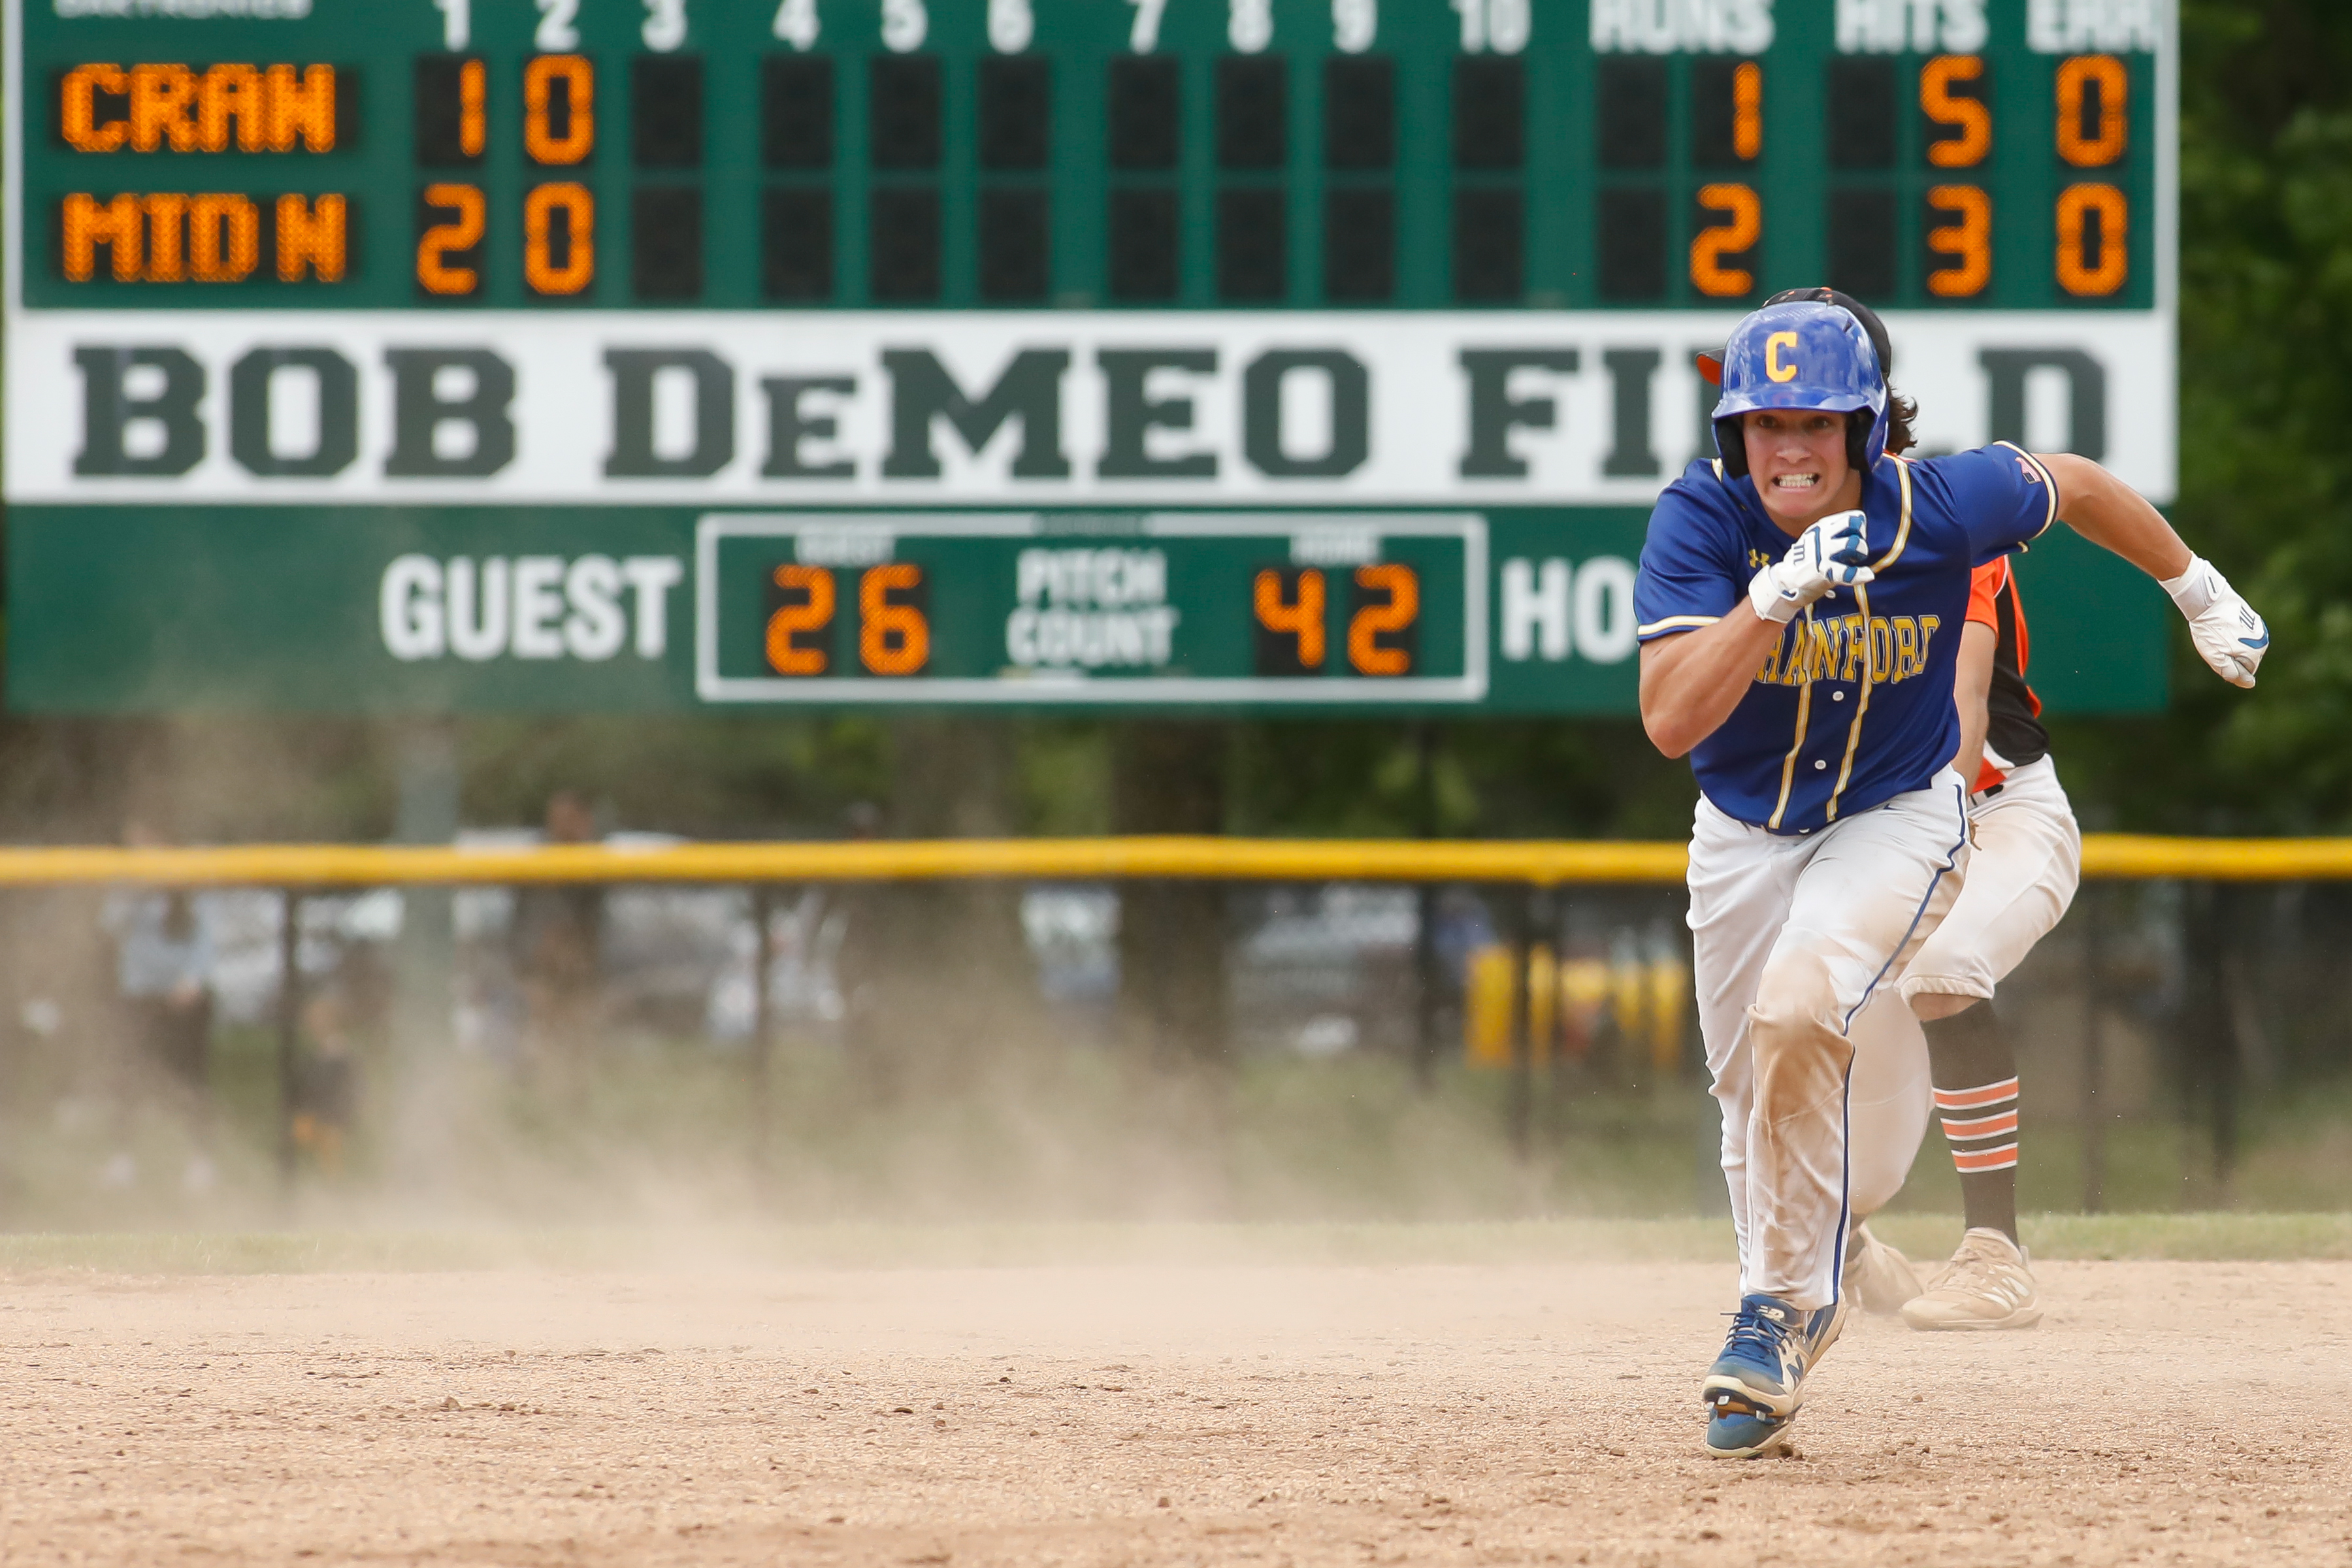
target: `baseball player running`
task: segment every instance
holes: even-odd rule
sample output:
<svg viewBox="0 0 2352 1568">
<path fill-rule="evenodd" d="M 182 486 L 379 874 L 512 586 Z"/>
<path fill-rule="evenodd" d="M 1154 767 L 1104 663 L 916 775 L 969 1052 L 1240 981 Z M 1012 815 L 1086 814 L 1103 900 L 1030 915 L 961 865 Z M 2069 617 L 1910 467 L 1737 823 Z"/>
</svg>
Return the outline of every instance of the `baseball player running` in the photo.
<svg viewBox="0 0 2352 1568">
<path fill-rule="evenodd" d="M 1894 989 L 1883 988 L 1849 1027 L 1858 1063 L 1849 1091 L 1849 1203 L 1857 1219 L 1849 1247 L 1844 1289 L 1866 1310 L 1896 1313 L 1919 1329 L 2030 1328 L 2042 1316 L 2015 1214 L 2020 1091 L 2011 1039 L 1988 1002 L 1999 983 L 2063 916 L 2080 882 L 2080 832 L 2049 753 L 2038 700 L 2026 680 L 2031 638 L 2009 557 L 1976 568 L 1956 664 L 1955 697 L 1962 743 L 1952 766 L 1969 784 L 1970 849 L 1960 891 Z M 1925 1286 L 1908 1259 L 1871 1235 L 1863 1221 L 1899 1191 L 1926 1126 L 1931 1096 L 1960 1176 L 1967 1233 L 1958 1252 Z M 1885 375 L 1893 357 L 1886 330 L 1870 308 L 1834 289 L 1788 290 L 1767 303 L 1808 298 L 1839 305 L 1862 321 Z"/>
<path fill-rule="evenodd" d="M 2024 679 L 2030 653 L 2026 621 L 2008 560 L 1977 569 L 1955 679 L 1963 743 L 1954 765 L 1971 784 L 1972 850 L 1967 876 L 1952 908 L 1904 972 L 1900 994 L 1921 1021 L 1928 1047 L 1936 1107 L 1961 1182 L 1966 1233 L 1958 1249 L 1921 1295 L 1901 1307 L 1905 1321 L 1920 1329 L 2028 1328 L 2041 1319 L 2032 1277 L 2019 1237 L 2015 1197 L 2019 1140 L 2019 1083 L 2012 1041 L 1990 1004 L 1996 985 L 2063 917 L 2080 882 L 2081 837 L 2038 717 L 2041 705 Z"/>
<path fill-rule="evenodd" d="M 1742 1296 L 1722 1353 L 1703 1381 L 1709 1453 L 1750 1458 L 1780 1444 L 1802 1405 L 1804 1379 L 1843 1326 L 1842 1274 L 1849 1230 L 1847 1098 L 1853 1016 L 1949 903 L 1967 845 L 1966 784 L 1948 764 L 1959 748 L 1952 671 L 1973 568 L 2023 545 L 2059 518 L 2164 582 L 2188 613 L 2200 652 L 2225 677 L 2248 685 L 2269 639 L 2263 624 L 2147 502 L 2096 464 L 2073 456 L 2037 457 L 2006 443 L 1921 462 L 1888 455 L 1890 417 L 1899 417 L 1862 323 L 1836 305 L 1808 301 L 1769 306 L 1742 320 L 1724 351 L 1715 461 L 1696 463 L 1663 493 L 1651 519 L 1636 590 L 1643 724 L 1666 755 L 1690 755 L 1700 787 L 1688 872 L 1699 1017 L 1724 1121 L 1723 1157 L 1741 1256 Z"/>
<path fill-rule="evenodd" d="M 2007 557 L 1976 568 L 1956 667 L 1956 700 L 1962 742 L 1952 766 L 1969 781 L 1970 848 L 1958 893 L 1893 988 L 1882 986 L 1848 1030 L 1858 1058 L 1850 1101 L 1851 1204 L 1857 1216 L 1845 1279 L 1847 1290 L 1864 1310 L 1900 1315 L 1918 1329 L 2029 1328 L 2041 1318 L 2032 1274 L 2017 1229 L 2018 1083 L 2012 1042 L 1988 1003 L 1999 983 L 2063 917 L 2080 881 L 2080 833 L 2057 775 L 2024 670 L 2030 656 L 2024 614 Z M 1930 1094 L 1961 1177 L 1967 1233 L 1954 1258 L 1924 1286 L 1910 1263 L 1858 1223 L 1898 1192 L 1927 1125 Z"/>
</svg>

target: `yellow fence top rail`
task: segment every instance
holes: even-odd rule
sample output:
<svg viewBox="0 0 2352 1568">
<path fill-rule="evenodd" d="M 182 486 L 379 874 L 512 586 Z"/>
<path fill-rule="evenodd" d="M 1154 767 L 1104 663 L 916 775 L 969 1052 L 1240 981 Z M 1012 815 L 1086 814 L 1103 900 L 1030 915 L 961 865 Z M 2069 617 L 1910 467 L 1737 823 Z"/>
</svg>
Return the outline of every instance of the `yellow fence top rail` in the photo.
<svg viewBox="0 0 2352 1568">
<path fill-rule="evenodd" d="M 1680 883 L 1685 871 L 1685 847 L 1679 842 L 1275 839 L 1202 837 L 689 844 L 643 847 L 593 845 L 472 848 L 434 846 L 273 845 L 215 847 L 0 847 L 0 887 L 105 884 L 243 885 L 312 888 L 436 884 L 884 881 L 944 879 L 1102 879 L 1129 878 L 1278 881 L 1447 881 L 1531 884 Z M 2095 878 L 2284 880 L 2352 879 L 2352 839 L 2229 839 L 2093 835 L 2084 839 L 2084 873 Z"/>
</svg>

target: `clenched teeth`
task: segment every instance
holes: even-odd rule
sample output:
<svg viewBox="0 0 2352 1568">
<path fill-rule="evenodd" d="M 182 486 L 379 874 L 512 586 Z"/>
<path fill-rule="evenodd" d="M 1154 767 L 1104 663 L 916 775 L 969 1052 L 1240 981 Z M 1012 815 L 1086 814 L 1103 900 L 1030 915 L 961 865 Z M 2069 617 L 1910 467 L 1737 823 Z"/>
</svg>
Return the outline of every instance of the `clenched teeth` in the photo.
<svg viewBox="0 0 2352 1568">
<path fill-rule="evenodd" d="M 1808 473 L 1780 476 L 1773 480 L 1774 488 L 1784 490 L 1792 490 L 1811 489 L 1819 484 L 1820 475 Z"/>
</svg>

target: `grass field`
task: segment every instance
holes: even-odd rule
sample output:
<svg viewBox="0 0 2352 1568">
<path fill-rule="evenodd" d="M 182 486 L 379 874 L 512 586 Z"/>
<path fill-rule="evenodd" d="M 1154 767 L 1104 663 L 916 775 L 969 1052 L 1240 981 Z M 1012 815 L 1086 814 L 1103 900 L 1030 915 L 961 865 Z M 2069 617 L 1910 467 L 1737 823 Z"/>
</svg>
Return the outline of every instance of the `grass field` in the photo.
<svg viewBox="0 0 2352 1568">
<path fill-rule="evenodd" d="M 466 1229 L 0 1234 L 0 1273 L 69 1270 L 167 1276 L 467 1271 L 509 1269 L 1017 1268 L 1119 1265 L 1547 1266 L 1610 1262 L 1728 1262 L 1733 1246 L 1727 1223 L 1694 1219 L 1318 1224 L 1091 1224 L 849 1225 L 693 1229 Z M 2027 1216 L 2024 1234 L 2039 1260 L 2352 1261 L 2352 1215 L 2212 1214 Z M 1958 1217 L 1909 1212 L 1875 1222 L 1881 1236 L 1920 1259 L 1941 1256 L 1958 1237 Z"/>
</svg>

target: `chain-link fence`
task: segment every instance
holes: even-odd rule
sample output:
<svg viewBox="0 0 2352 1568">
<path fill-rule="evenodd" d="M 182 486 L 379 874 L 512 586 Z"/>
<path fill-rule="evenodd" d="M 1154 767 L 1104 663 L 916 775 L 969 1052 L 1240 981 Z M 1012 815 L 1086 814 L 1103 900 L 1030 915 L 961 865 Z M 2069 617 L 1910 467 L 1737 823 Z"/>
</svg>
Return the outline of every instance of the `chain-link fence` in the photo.
<svg viewBox="0 0 2352 1568">
<path fill-rule="evenodd" d="M 0 851 L 11 964 L 0 1198 L 36 1223 L 58 1190 L 138 1186 L 166 1158 L 187 1190 L 246 1166 L 261 1187 L 403 1193 L 531 1137 L 655 1163 L 665 1141 L 688 1147 L 748 1203 L 771 1189 L 838 1192 L 866 1146 L 944 1148 L 940 1115 L 990 1106 L 993 1137 L 1085 1189 L 1111 1145 L 1213 1143 L 1231 1167 L 1233 1127 L 1262 1118 L 1260 1165 L 1296 1188 L 1319 1163 L 1344 1192 L 1299 1202 L 1457 1207 L 1686 1208 L 1716 1202 L 1711 1121 L 1693 1014 L 1679 845 L 1118 839 L 840 843 Z M 2092 838 L 2077 904 L 2000 993 L 2024 1064 L 2028 1205 L 2043 1208 L 2335 1207 L 2352 1171 L 2351 858 L 2342 844 Z M 183 1128 L 168 1155 L 141 1155 L 142 1116 Z M 1912 1201 L 1944 1203 L 1938 1162 L 1921 1161 Z M 1169 909 L 1213 928 L 1171 944 Z"/>
</svg>

